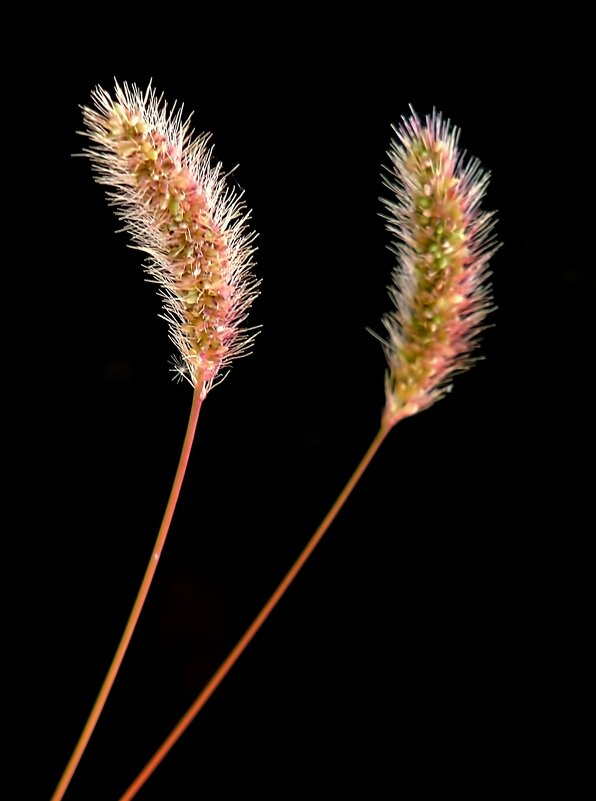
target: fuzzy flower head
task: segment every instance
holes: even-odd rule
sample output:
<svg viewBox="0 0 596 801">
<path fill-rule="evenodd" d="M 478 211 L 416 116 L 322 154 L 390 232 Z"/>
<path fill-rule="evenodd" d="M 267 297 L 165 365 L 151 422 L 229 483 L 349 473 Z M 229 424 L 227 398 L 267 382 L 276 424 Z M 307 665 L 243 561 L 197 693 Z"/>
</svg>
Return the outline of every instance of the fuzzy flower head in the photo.
<svg viewBox="0 0 596 801">
<path fill-rule="evenodd" d="M 83 107 L 85 132 L 93 145 L 84 152 L 91 159 L 97 182 L 110 187 L 108 195 L 136 248 L 149 255 L 145 266 L 150 278 L 159 285 L 171 338 L 179 352 L 176 370 L 206 394 L 224 367 L 234 358 L 245 353 L 254 336 L 243 325 L 249 305 L 256 295 L 257 282 L 251 273 L 254 235 L 247 232 L 247 213 L 240 193 L 227 187 L 221 164 L 212 165 L 208 133 L 193 139 L 189 119 L 183 120 L 182 108 L 168 107 L 150 85 L 144 92 L 133 86 L 115 84 L 115 98 L 98 86 L 92 93 L 94 108 Z"/>
<path fill-rule="evenodd" d="M 459 132 L 434 111 L 423 123 L 414 113 L 397 128 L 388 153 L 391 163 L 385 183 L 392 193 L 392 199 L 384 200 L 388 230 L 396 237 L 392 247 L 398 258 L 390 291 L 395 309 L 382 320 L 389 335 L 384 344 L 388 365 L 386 380 L 386 405 L 382 421 L 389 426 L 430 406 L 450 389 L 449 380 L 452 375 L 467 368 L 474 360 L 471 355 L 486 315 L 490 310 L 490 288 L 487 282 L 489 259 L 497 248 L 491 233 L 494 223 L 493 214 L 481 211 L 479 204 L 484 195 L 489 178 L 476 159 L 468 159 L 457 148 Z"/>
</svg>

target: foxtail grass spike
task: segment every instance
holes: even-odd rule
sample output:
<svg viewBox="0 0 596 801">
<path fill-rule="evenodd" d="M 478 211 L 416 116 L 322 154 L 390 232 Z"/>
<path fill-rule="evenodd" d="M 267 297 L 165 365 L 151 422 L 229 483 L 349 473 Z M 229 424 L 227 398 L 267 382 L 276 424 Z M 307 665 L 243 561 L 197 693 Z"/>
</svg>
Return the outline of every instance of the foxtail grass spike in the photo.
<svg viewBox="0 0 596 801">
<path fill-rule="evenodd" d="M 249 306 L 257 294 L 258 283 L 252 273 L 255 235 L 247 230 L 248 215 L 241 193 L 228 187 L 221 163 L 212 164 L 208 133 L 193 138 L 189 118 L 183 118 L 183 108 L 169 107 L 150 85 L 144 92 L 134 85 L 115 83 L 114 98 L 99 86 L 92 92 L 94 108 L 83 107 L 85 134 L 93 144 L 83 152 L 91 158 L 97 182 L 109 187 L 108 194 L 135 247 L 149 255 L 145 265 L 150 278 L 159 285 L 170 335 L 178 350 L 175 371 L 195 386 L 203 386 L 203 396 L 222 376 L 222 369 L 233 359 L 246 353 L 254 337 L 254 329 L 243 328 Z"/>
<path fill-rule="evenodd" d="M 390 427 L 402 419 L 427 408 L 450 390 L 450 379 L 456 373 L 466 369 L 475 361 L 473 353 L 487 314 L 491 309 L 488 263 L 497 247 L 493 234 L 494 213 L 481 211 L 480 203 L 485 193 L 489 176 L 475 159 L 470 159 L 458 149 L 459 131 L 435 111 L 422 122 L 414 112 L 396 130 L 389 150 L 390 166 L 384 180 L 393 197 L 383 200 L 387 227 L 394 237 L 392 248 L 398 258 L 389 292 L 395 308 L 382 319 L 389 337 L 384 343 L 388 367 L 386 378 L 386 403 L 382 423 Z"/>
</svg>

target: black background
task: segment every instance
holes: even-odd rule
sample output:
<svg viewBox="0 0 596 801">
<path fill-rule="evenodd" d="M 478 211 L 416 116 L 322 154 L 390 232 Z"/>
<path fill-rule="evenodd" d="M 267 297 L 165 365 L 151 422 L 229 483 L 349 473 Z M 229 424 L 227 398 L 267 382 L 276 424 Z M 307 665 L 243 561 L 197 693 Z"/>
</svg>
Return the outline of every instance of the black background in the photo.
<svg viewBox="0 0 596 801">
<path fill-rule="evenodd" d="M 380 216 L 381 172 L 392 128 L 411 103 L 421 115 L 436 107 L 462 129 L 461 144 L 493 173 L 485 207 L 498 209 L 501 249 L 492 262 L 496 310 L 482 344 L 483 361 L 457 380 L 450 397 L 394 430 L 317 551 L 236 668 L 142 791 L 139 799 L 322 796 L 395 797 L 436 784 L 450 792 L 468 787 L 478 797 L 501 784 L 568 781 L 581 643 L 586 634 L 578 622 L 585 592 L 581 569 L 591 522 L 582 503 L 591 483 L 577 462 L 589 429 L 583 412 L 594 296 L 589 209 L 578 199 L 592 150 L 580 84 L 585 68 L 579 35 L 553 19 L 522 29 L 512 24 L 491 44 L 492 18 L 466 29 L 451 13 L 414 21 L 343 15 L 327 19 L 288 9 L 258 21 L 173 7 L 158 14 L 142 8 L 105 26 L 80 24 L 42 42 L 23 51 L 39 68 L 39 81 L 18 77 L 31 102 L 22 125 L 30 145 L 24 249 L 16 264 L 33 279 L 19 284 L 26 329 L 18 345 L 14 397 L 24 413 L 14 465 L 15 539 L 26 546 L 10 607 L 29 648 L 25 750 L 35 768 L 25 775 L 33 798 L 49 798 L 88 714 L 123 629 L 165 508 L 190 408 L 191 387 L 171 382 L 169 343 L 153 286 L 144 281 L 140 254 L 130 249 L 85 160 L 70 157 L 82 149 L 80 108 L 96 83 L 111 89 L 113 77 L 155 87 L 195 112 L 195 128 L 212 132 L 216 154 L 244 190 L 259 235 L 256 271 L 263 283 L 249 321 L 263 326 L 252 356 L 237 363 L 204 404 L 184 489 L 151 593 L 119 678 L 66 798 L 116 800 L 174 725 L 266 600 L 332 503 L 377 431 L 383 402 L 384 354 L 366 327 L 380 332 L 393 260 Z"/>
</svg>

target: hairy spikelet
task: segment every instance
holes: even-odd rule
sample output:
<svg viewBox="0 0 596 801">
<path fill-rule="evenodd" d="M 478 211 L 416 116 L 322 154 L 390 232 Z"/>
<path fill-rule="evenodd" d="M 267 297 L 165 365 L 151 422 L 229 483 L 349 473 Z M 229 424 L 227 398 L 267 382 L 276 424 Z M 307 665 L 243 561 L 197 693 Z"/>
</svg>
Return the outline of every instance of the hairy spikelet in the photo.
<svg viewBox="0 0 596 801">
<path fill-rule="evenodd" d="M 193 138 L 189 119 L 183 119 L 182 108 L 169 107 L 150 85 L 144 92 L 134 85 L 115 83 L 114 98 L 98 86 L 92 93 L 94 108 L 83 107 L 85 134 L 93 144 L 83 152 L 91 159 L 97 182 L 109 187 L 108 195 L 136 248 L 149 255 L 145 265 L 150 278 L 159 285 L 171 338 L 179 350 L 176 372 L 188 379 L 193 386 L 201 385 L 204 395 L 222 375 L 221 370 L 234 358 L 245 354 L 254 336 L 253 329 L 242 328 L 248 308 L 256 295 L 258 283 L 252 275 L 253 235 L 247 229 L 248 216 L 241 194 L 227 187 L 221 164 L 212 165 L 208 133 Z"/>
<path fill-rule="evenodd" d="M 382 319 L 389 336 L 384 343 L 387 360 L 385 424 L 390 425 L 431 405 L 450 389 L 449 380 L 454 373 L 464 370 L 475 360 L 472 354 L 485 318 L 491 307 L 490 288 L 488 284 L 488 261 L 497 248 L 492 232 L 494 224 L 493 214 L 482 212 L 480 206 L 489 178 L 476 159 L 469 159 L 457 149 L 459 132 L 435 112 L 422 122 L 414 113 L 397 128 L 388 153 L 391 163 L 385 182 L 393 197 L 385 200 L 387 228 L 394 236 L 393 248 L 398 260 L 390 290 L 395 309 Z"/>
</svg>

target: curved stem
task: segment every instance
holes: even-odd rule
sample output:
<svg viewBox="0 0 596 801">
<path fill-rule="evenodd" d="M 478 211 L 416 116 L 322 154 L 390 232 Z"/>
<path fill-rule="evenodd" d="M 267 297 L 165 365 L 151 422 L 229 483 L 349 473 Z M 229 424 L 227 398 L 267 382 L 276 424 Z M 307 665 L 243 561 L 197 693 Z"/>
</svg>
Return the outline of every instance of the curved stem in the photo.
<svg viewBox="0 0 596 801">
<path fill-rule="evenodd" d="M 119 800 L 128 801 L 134 797 L 210 698 L 254 637 L 288 588 L 318 544 L 337 515 L 384 440 L 392 426 L 383 424 L 358 466 L 320 525 L 279 585 L 244 634 L 170 734 Z"/>
<path fill-rule="evenodd" d="M 168 533 L 180 492 L 193 443 L 197 423 L 203 399 L 202 395 L 203 385 L 198 385 L 195 389 L 187 428 L 177 470 L 164 515 L 142 582 L 122 636 L 108 671 L 93 707 L 70 759 L 52 796 L 50 801 L 61 801 L 77 768 L 101 714 L 120 668 L 138 621 L 156 571 L 158 562 Z"/>
</svg>

